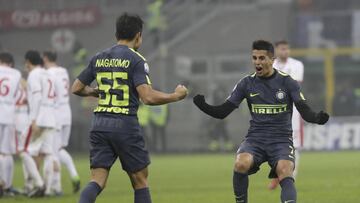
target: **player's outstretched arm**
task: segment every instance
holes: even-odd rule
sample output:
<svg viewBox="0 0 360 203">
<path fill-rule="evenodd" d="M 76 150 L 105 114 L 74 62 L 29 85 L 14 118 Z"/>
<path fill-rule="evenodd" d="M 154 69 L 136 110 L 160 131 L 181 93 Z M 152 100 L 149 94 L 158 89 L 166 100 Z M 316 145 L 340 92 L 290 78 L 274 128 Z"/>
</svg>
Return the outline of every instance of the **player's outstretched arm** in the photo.
<svg viewBox="0 0 360 203">
<path fill-rule="evenodd" d="M 170 94 L 155 90 L 149 85 L 147 84 L 144 84 L 137 86 L 136 89 L 139 94 L 139 96 L 143 103 L 147 105 L 160 105 L 178 101 L 183 99 L 186 97 L 187 93 L 187 89 L 186 87 L 182 85 L 178 85 L 173 93 L 170 93 Z"/>
<path fill-rule="evenodd" d="M 326 123 L 329 119 L 329 115 L 326 112 L 322 111 L 316 113 L 309 107 L 305 101 L 301 100 L 301 101 L 295 103 L 295 105 L 297 109 L 301 115 L 304 120 L 311 123 L 314 123 L 322 125 Z"/>
<path fill-rule="evenodd" d="M 84 97 L 89 96 L 97 97 L 99 96 L 99 92 L 97 88 L 95 88 L 88 86 L 84 84 L 78 79 L 76 79 L 73 84 L 71 88 L 71 92 L 76 95 Z"/>
<path fill-rule="evenodd" d="M 228 101 L 218 106 L 214 106 L 207 104 L 203 95 L 196 95 L 193 99 L 194 104 L 202 111 L 207 114 L 215 118 L 219 119 L 223 119 L 227 117 L 236 107 L 235 105 Z"/>
</svg>

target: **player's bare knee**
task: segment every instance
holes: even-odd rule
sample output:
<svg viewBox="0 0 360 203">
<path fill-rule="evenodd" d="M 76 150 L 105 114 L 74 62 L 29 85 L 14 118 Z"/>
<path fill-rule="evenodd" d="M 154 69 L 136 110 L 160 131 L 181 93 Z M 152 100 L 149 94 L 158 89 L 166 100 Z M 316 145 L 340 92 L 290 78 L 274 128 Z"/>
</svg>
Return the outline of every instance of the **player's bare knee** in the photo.
<svg viewBox="0 0 360 203">
<path fill-rule="evenodd" d="M 247 173 L 251 167 L 252 163 L 253 163 L 253 159 L 251 155 L 246 153 L 242 154 L 239 154 L 236 159 L 235 163 L 234 170 L 241 173 Z"/>
<path fill-rule="evenodd" d="M 292 177 L 294 168 L 294 164 L 290 161 L 280 160 L 277 165 L 276 170 L 276 172 L 280 180 L 281 180 L 286 177 Z"/>
</svg>

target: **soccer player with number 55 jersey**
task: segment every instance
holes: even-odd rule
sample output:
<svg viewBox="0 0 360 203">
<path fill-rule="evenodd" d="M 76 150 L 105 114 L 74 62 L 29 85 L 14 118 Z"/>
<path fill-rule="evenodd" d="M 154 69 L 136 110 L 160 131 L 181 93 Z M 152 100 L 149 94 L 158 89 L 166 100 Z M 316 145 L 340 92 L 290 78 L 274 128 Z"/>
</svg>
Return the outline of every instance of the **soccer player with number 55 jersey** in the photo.
<svg viewBox="0 0 360 203">
<path fill-rule="evenodd" d="M 182 85 L 178 85 L 173 93 L 169 94 L 152 89 L 149 74 L 149 66 L 144 57 L 137 52 L 142 43 L 142 36 L 143 20 L 138 16 L 125 13 L 118 18 L 116 22 L 116 34 L 117 44 L 95 55 L 91 60 L 88 66 L 78 77 L 75 81 L 72 87 L 72 92 L 80 96 L 91 96 L 98 97 L 98 105 L 94 111 L 94 116 L 90 133 L 90 157 L 91 181 L 84 189 L 81 194 L 79 203 L 90 203 L 95 202 L 96 198 L 105 186 L 109 173 L 109 171 L 115 161 L 119 158 L 124 171 L 126 171 L 131 181 L 134 191 L 134 203 L 151 203 L 150 193 L 147 180 L 148 174 L 147 168 L 150 163 L 149 154 L 145 147 L 144 138 L 137 117 L 137 112 L 140 100 L 147 105 L 159 105 L 178 101 L 184 98 L 187 94 L 187 89 Z M 93 89 L 90 85 L 95 79 L 98 87 Z"/>
<path fill-rule="evenodd" d="M 247 76 L 240 80 L 234 88 L 230 95 L 222 105 L 217 106 L 213 106 L 206 103 L 203 95 L 198 95 L 194 97 L 194 102 L 197 107 L 210 116 L 220 119 L 227 117 L 232 111 L 236 109 L 245 98 L 251 115 L 250 127 L 244 141 L 240 145 L 238 149 L 234 166 L 233 179 L 233 186 L 236 203 L 247 203 L 248 199 L 248 187 L 249 181 L 248 176 L 257 172 L 262 163 L 267 162 L 272 167 L 268 178 L 279 178 L 281 189 L 281 203 L 296 203 L 297 197 L 293 176 L 295 157 L 292 136 L 292 129 L 291 120 L 293 108 L 293 103 L 305 121 L 318 124 L 324 124 L 329 120 L 329 115 L 322 111 L 315 113 L 309 106 L 300 90 L 299 84 L 287 74 L 273 68 L 274 56 L 274 47 L 270 42 L 262 40 L 253 41 L 252 50 L 252 61 L 256 72 Z"/>
</svg>

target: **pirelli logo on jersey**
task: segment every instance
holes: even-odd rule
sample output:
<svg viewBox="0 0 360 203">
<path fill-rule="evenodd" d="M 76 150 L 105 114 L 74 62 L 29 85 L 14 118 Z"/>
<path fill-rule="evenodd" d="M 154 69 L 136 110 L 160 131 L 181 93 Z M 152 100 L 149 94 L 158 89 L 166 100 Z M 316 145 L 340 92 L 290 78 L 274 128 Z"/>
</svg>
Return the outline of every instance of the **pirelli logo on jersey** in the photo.
<svg viewBox="0 0 360 203">
<path fill-rule="evenodd" d="M 129 114 L 129 108 L 114 107 L 114 106 L 111 107 L 97 106 L 94 111 L 95 112 L 101 112 L 116 113 L 127 114 L 125 115 Z"/>
<path fill-rule="evenodd" d="M 124 59 L 112 58 L 114 59 L 97 59 L 95 65 L 95 67 L 100 67 L 98 68 L 105 67 L 119 67 L 128 68 L 130 64 L 130 60 Z"/>
<path fill-rule="evenodd" d="M 253 113 L 260 114 L 277 114 L 282 113 L 287 111 L 287 104 L 272 104 L 274 105 L 266 104 L 251 104 L 251 110 Z"/>
</svg>

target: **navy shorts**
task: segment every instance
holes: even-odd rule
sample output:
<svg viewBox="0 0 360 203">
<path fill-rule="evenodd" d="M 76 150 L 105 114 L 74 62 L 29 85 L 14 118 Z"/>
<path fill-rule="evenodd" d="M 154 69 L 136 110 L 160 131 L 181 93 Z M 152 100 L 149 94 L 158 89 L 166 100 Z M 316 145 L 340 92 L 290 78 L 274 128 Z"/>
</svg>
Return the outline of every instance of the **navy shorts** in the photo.
<svg viewBox="0 0 360 203">
<path fill-rule="evenodd" d="M 293 143 L 292 139 L 289 137 L 278 138 L 274 139 L 268 138 L 264 139 L 256 137 L 254 138 L 250 138 L 248 137 L 242 142 L 237 152 L 238 153 L 248 153 L 252 154 L 254 159 L 254 163 L 252 167 L 248 173 L 250 175 L 256 173 L 260 168 L 261 164 L 267 161 L 271 168 L 271 170 L 269 174 L 269 178 L 276 178 L 277 176 L 276 171 L 276 167 L 279 160 L 291 160 L 295 165 L 295 157 Z"/>
<path fill-rule="evenodd" d="M 150 163 L 149 153 L 145 147 L 145 143 L 142 131 L 141 131 L 136 119 L 131 119 L 127 118 L 121 120 L 117 119 L 117 123 L 125 122 L 118 129 L 108 130 L 100 130 L 99 126 L 91 130 L 89 139 L 90 145 L 90 168 L 104 168 L 109 170 L 112 166 L 117 158 L 120 160 L 122 167 L 126 172 L 133 173 L 143 169 L 147 167 Z M 100 118 L 107 123 L 111 123 L 111 118 Z"/>
</svg>

